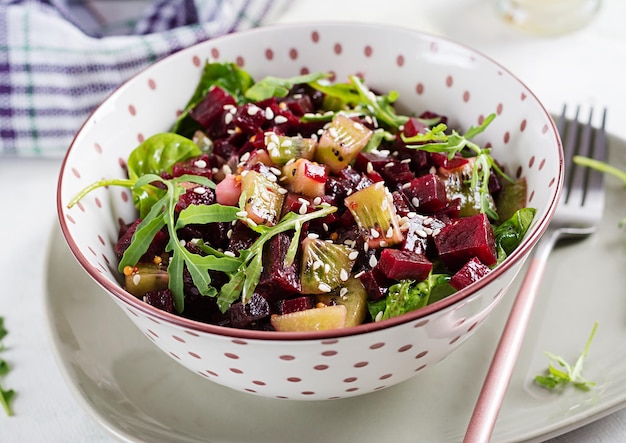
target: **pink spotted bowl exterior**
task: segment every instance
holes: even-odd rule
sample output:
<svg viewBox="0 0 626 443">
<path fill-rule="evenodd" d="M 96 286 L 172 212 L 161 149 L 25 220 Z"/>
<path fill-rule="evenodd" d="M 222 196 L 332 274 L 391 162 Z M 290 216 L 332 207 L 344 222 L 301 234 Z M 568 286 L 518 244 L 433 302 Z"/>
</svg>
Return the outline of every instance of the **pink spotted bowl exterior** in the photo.
<svg viewBox="0 0 626 443">
<path fill-rule="evenodd" d="M 562 182 L 562 156 L 559 138 L 550 116 L 527 87 L 504 68 L 475 51 L 445 39 L 395 27 L 348 23 L 317 23 L 262 28 L 222 37 L 190 47 L 158 62 L 118 88 L 84 123 L 67 153 L 58 182 L 58 213 L 62 230 L 70 248 L 82 267 L 105 291 L 92 296 L 111 296 L 146 337 L 174 360 L 207 379 L 238 390 L 268 397 L 305 400 L 340 398 L 366 394 L 398 383 L 434 366 L 466 341 L 498 304 L 554 213 Z M 123 188 L 98 189 L 70 210 L 65 205 L 85 186 L 102 178 L 123 177 L 125 160 L 133 148 L 154 133 L 167 131 L 193 92 L 206 59 L 213 61 L 234 61 L 259 79 L 266 75 L 286 77 L 314 71 L 331 71 L 338 82 L 355 73 L 361 75 L 369 86 L 381 91 L 398 90 L 402 110 L 433 111 L 450 116 L 450 126 L 462 129 L 478 124 L 492 112 L 498 116 L 476 142 L 492 147 L 494 155 L 512 176 L 528 178 L 528 205 L 537 208 L 536 220 L 521 247 L 494 271 L 475 284 L 424 309 L 378 323 L 334 331 L 314 333 L 284 333 L 237 330 L 190 321 L 155 309 L 122 290 L 117 270 L 117 260 L 113 250 L 120 220 L 127 223 L 136 217 L 129 192 Z"/>
</svg>

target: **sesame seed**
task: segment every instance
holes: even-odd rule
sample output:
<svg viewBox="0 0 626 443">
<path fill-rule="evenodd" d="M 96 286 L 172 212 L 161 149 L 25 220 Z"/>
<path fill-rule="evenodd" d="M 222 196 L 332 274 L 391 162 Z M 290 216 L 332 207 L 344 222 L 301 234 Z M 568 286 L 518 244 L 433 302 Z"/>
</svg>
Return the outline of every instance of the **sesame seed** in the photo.
<svg viewBox="0 0 626 443">
<path fill-rule="evenodd" d="M 288 139 L 286 139 L 281 142 L 281 147 L 291 147 L 293 144 L 292 140 Z M 275 122 L 277 118 L 278 120 L 278 117 L 276 117 Z"/>
<path fill-rule="evenodd" d="M 411 211 L 412 212 L 408 212 L 407 215 L 406 215 L 408 219 L 411 219 L 416 217 L 418 215 L 415 212 Z"/>
<path fill-rule="evenodd" d="M 425 227 L 423 228 L 424 232 L 428 235 L 432 235 L 433 234 L 433 230 L 431 228 Z"/>
<path fill-rule="evenodd" d="M 270 170 L 274 175 L 279 176 L 282 174 L 282 171 L 279 169 L 275 167 L 270 167 Z"/>
<path fill-rule="evenodd" d="M 205 160 L 199 159 L 201 160 L 198 160 L 193 163 L 195 167 L 203 169 L 207 167 L 207 163 Z"/>
<path fill-rule="evenodd" d="M 300 215 L 303 215 L 307 213 L 308 207 L 307 205 L 303 204 L 302 204 L 299 209 L 298 211 Z"/>
<path fill-rule="evenodd" d="M 242 162 L 246 162 L 250 157 L 250 152 L 246 152 L 240 157 L 240 161 Z"/>
<path fill-rule="evenodd" d="M 226 113 L 224 119 L 224 120 L 226 124 L 230 124 L 233 120 L 233 114 L 230 113 Z"/>
<path fill-rule="evenodd" d="M 411 187 L 411 183 L 409 182 L 405 183 L 400 187 L 404 190 L 407 189 Z"/>
<path fill-rule="evenodd" d="M 227 238 L 230 239 L 231 239 L 233 231 L 234 230 L 230 229 L 227 232 Z"/>
<path fill-rule="evenodd" d="M 326 263 L 325 265 L 324 263 L 324 273 L 329 273 L 331 269 L 331 268 L 330 264 Z"/>
<path fill-rule="evenodd" d="M 382 182 L 378 182 L 374 185 L 376 190 L 379 190 L 383 188 L 384 184 L 384 182 L 380 181 Z"/>
<path fill-rule="evenodd" d="M 270 107 L 266 107 L 265 112 L 265 118 L 268 120 L 272 120 L 274 117 L 274 113 Z"/>
<path fill-rule="evenodd" d="M 341 269 L 340 274 L 340 279 L 343 281 L 347 281 L 349 277 L 349 276 L 348 272 L 344 269 Z"/>
<path fill-rule="evenodd" d="M 316 270 L 320 268 L 323 264 L 320 260 L 318 260 L 313 263 L 313 270 Z"/>
<path fill-rule="evenodd" d="M 278 145 L 272 141 L 269 141 L 267 144 L 267 148 L 270 152 L 274 151 L 278 149 Z"/>
<path fill-rule="evenodd" d="M 213 174 L 217 174 L 219 172 L 219 168 L 215 167 L 214 166 L 211 170 Z"/>
<path fill-rule="evenodd" d="M 312 239 L 318 239 L 319 237 L 319 235 L 315 233 L 309 233 L 307 236 L 307 238 Z"/>
<path fill-rule="evenodd" d="M 358 273 L 353 276 L 358 279 L 359 278 L 365 273 L 365 271 L 362 271 L 358 272 Z"/>
<path fill-rule="evenodd" d="M 237 110 L 236 109 L 235 105 L 231 104 L 226 104 L 224 105 L 223 106 L 223 110 L 227 111 L 231 111 L 229 110 L 233 109 Z"/>
<path fill-rule="evenodd" d="M 207 189 L 203 187 L 199 186 L 195 188 L 194 187 L 193 192 L 199 195 L 202 195 L 206 193 L 207 191 Z"/>
<path fill-rule="evenodd" d="M 185 247 L 186 243 L 187 242 L 183 239 L 182 238 L 179 242 L 179 244 L 183 247 Z"/>
<path fill-rule="evenodd" d="M 284 188 L 280 187 L 278 189 L 278 193 L 283 195 L 288 193 L 288 190 Z M 287 177 L 282 177 L 285 178 Z"/>
<path fill-rule="evenodd" d="M 371 255 L 369 261 L 369 263 L 370 267 L 374 268 L 377 265 L 378 261 L 375 255 Z"/>
<path fill-rule="evenodd" d="M 321 204 L 320 202 L 320 206 L 325 207 L 329 207 L 331 206 L 330 203 L 326 202 L 322 202 Z"/>
<path fill-rule="evenodd" d="M 141 279 L 141 274 L 138 273 L 134 275 L 133 276 L 132 280 L 134 285 L 138 285 Z"/>
<path fill-rule="evenodd" d="M 393 162 L 390 162 L 386 163 L 384 167 L 386 168 L 393 167 L 394 165 L 394 163 Z"/>
<path fill-rule="evenodd" d="M 411 159 L 410 158 L 406 158 L 406 159 L 401 160 L 401 163 L 410 163 L 411 161 Z"/>
<path fill-rule="evenodd" d="M 372 164 L 373 163 L 369 162 L 367 164 L 366 170 L 368 174 L 370 174 L 372 173 L 374 169 Z"/>
<path fill-rule="evenodd" d="M 285 116 L 279 115 L 274 118 L 274 122 L 277 124 L 282 124 L 287 122 L 288 120 Z"/>
<path fill-rule="evenodd" d="M 322 223 L 323 228 L 325 232 L 328 232 L 329 231 L 329 227 L 328 224 L 324 223 Z"/>
<path fill-rule="evenodd" d="M 421 237 L 424 238 L 428 237 L 427 236 L 427 234 L 424 230 L 418 229 L 417 231 L 416 229 L 416 234 Z"/>
<path fill-rule="evenodd" d="M 346 287 L 342 287 L 340 290 L 339 295 L 343 298 L 348 293 L 348 289 Z"/>
<path fill-rule="evenodd" d="M 382 319 L 383 315 L 383 311 L 379 311 L 376 315 L 374 321 L 376 322 L 380 322 Z"/>
<path fill-rule="evenodd" d="M 224 250 L 224 255 L 231 257 L 235 257 L 236 256 L 234 252 L 232 251 L 227 251 L 229 250 L 225 251 Z"/>
<path fill-rule="evenodd" d="M 350 188 L 346 193 L 347 196 L 351 195 L 353 193 L 353 189 Z"/>
<path fill-rule="evenodd" d="M 303 198 L 299 197 L 298 200 L 302 205 L 307 205 L 307 207 L 310 203 L 309 201 Z"/>
<path fill-rule="evenodd" d="M 356 260 L 358 257 L 358 251 L 353 251 L 349 253 L 348 258 L 351 260 Z"/>
<path fill-rule="evenodd" d="M 433 236 L 437 236 L 441 231 L 441 229 L 439 228 L 435 228 L 437 229 L 434 229 L 432 234 Z"/>
<path fill-rule="evenodd" d="M 276 175 L 272 174 L 269 174 L 265 177 L 271 182 L 276 182 L 277 180 L 277 179 Z"/>
<path fill-rule="evenodd" d="M 327 284 L 322 282 L 318 284 L 318 289 L 323 292 L 329 292 L 333 289 Z"/>
<path fill-rule="evenodd" d="M 393 235 L 393 228 L 391 225 L 386 232 L 385 236 L 388 238 L 391 238 Z"/>
<path fill-rule="evenodd" d="M 377 238 L 381 235 L 380 234 L 376 229 L 372 228 L 371 227 L 370 232 L 371 237 L 376 238 Z"/>
<path fill-rule="evenodd" d="M 313 203 L 314 205 L 318 205 L 322 202 L 321 197 L 318 196 L 313 199 Z"/>
<path fill-rule="evenodd" d="M 363 246 L 364 251 L 367 252 L 369 249 L 369 243 L 365 242 Z"/>
<path fill-rule="evenodd" d="M 432 223 L 433 219 L 431 218 L 426 218 L 425 220 L 424 218 L 423 225 L 428 226 Z"/>
<path fill-rule="evenodd" d="M 407 222 L 400 225 L 400 230 L 402 231 L 406 231 L 410 228 L 410 224 L 411 223 Z"/>
<path fill-rule="evenodd" d="M 379 244 L 380 246 L 381 247 L 387 247 L 388 243 L 386 241 L 382 240 L 382 242 L 381 240 Z"/>
<path fill-rule="evenodd" d="M 246 217 L 247 215 L 247 211 L 243 210 L 242 211 L 238 211 L 236 214 L 237 217 Z"/>
<path fill-rule="evenodd" d="M 415 207 L 419 207 L 419 199 L 417 197 L 413 197 L 411 201 L 411 202 Z"/>
<path fill-rule="evenodd" d="M 247 111 L 248 115 L 253 116 L 257 114 L 260 110 L 260 108 L 254 105 L 253 105 L 249 107 L 248 107 Z"/>
<path fill-rule="evenodd" d="M 224 164 L 222 168 L 224 174 L 229 175 L 227 174 L 232 174 L 232 170 L 229 165 L 225 164 Z"/>
<path fill-rule="evenodd" d="M 258 226 L 256 222 L 253 220 L 249 218 L 246 219 L 246 220 L 248 224 L 249 225 L 253 227 L 254 227 Z"/>
</svg>

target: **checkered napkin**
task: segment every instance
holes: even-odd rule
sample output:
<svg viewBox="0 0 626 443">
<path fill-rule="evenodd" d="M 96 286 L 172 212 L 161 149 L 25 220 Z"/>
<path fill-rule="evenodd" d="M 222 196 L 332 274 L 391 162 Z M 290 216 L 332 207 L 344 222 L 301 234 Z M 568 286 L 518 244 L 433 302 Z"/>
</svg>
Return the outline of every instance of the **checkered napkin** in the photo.
<svg viewBox="0 0 626 443">
<path fill-rule="evenodd" d="M 119 84 L 156 60 L 197 42 L 235 31 L 261 25 L 286 7 L 288 0 L 163 0 L 146 3 L 148 9 L 139 18 L 125 20 L 119 26 L 90 26 L 84 16 L 77 14 L 77 2 L 89 6 L 87 0 L 0 0 L 0 156 L 32 156 L 59 157 L 63 155 L 76 132 L 92 110 Z M 108 3 L 108 7 L 119 5 L 130 4 L 121 0 Z"/>
</svg>

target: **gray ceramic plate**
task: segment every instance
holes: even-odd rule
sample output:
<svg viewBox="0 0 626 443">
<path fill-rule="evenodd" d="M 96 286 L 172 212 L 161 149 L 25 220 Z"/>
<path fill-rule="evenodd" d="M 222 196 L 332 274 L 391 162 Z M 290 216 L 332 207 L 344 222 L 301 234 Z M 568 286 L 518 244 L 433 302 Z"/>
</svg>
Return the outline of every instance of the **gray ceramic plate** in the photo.
<svg viewBox="0 0 626 443">
<path fill-rule="evenodd" d="M 520 279 L 483 327 L 453 355 L 403 384 L 366 396 L 334 401 L 296 402 L 266 399 L 235 392 L 215 384 L 187 370 L 162 353 L 127 319 L 125 315 L 79 267 L 66 247 L 59 231 L 55 229 L 50 239 L 46 301 L 50 332 L 57 356 L 68 383 L 86 408 L 97 421 L 119 439 L 134 442 L 240 442 L 315 441 L 368 442 L 461 441 L 464 432 Z M 610 178 L 606 213 L 600 232 L 587 240 L 556 250 L 552 257 L 510 387 L 494 433 L 494 441 L 541 441 L 588 423 L 626 405 L 626 271 L 626 231 L 618 229 L 619 218 L 626 217 L 625 192 L 616 180 Z M 598 384 L 592 392 L 584 393 L 570 388 L 561 394 L 552 394 L 532 384 L 533 377 L 548 366 L 544 351 L 554 352 L 573 362 L 579 354 L 595 321 L 600 323 L 583 373 Z M 626 166 L 626 143 L 611 138 L 612 163 Z"/>
</svg>

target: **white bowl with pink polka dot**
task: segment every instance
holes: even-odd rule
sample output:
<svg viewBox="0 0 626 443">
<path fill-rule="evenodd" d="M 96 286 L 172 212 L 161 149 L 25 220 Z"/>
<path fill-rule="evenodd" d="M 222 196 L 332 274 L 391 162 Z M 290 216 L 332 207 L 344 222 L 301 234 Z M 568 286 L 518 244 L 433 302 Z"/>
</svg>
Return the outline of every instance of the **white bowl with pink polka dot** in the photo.
<svg viewBox="0 0 626 443">
<path fill-rule="evenodd" d="M 387 26 L 330 22 L 268 27 L 225 36 L 190 47 L 158 62 L 122 85 L 93 112 L 77 135 L 67 153 L 58 181 L 58 215 L 66 241 L 85 271 L 105 290 L 93 297 L 110 296 L 146 336 L 166 354 L 203 378 L 253 395 L 300 400 L 343 398 L 380 390 L 432 369 L 472 335 L 502 298 L 553 215 L 562 184 L 562 156 L 558 133 L 548 113 L 529 89 L 510 72 L 474 50 L 439 37 Z M 330 71 L 340 81 L 357 72 L 371 88 L 383 91 L 398 90 L 401 110 L 432 111 L 449 116 L 449 126 L 464 129 L 479 123 L 492 112 L 498 116 L 476 141 L 492 147 L 494 157 L 514 175 L 526 177 L 528 184 L 528 205 L 537 209 L 536 219 L 521 246 L 495 270 L 476 283 L 439 302 L 400 317 L 336 331 L 309 333 L 284 333 L 241 330 L 195 322 L 153 308 L 124 291 L 120 283 L 113 246 L 117 240 L 119 221 L 127 223 L 137 217 L 129 193 L 124 188 L 99 188 L 70 210 L 65 205 L 85 186 L 102 178 L 125 177 L 123 166 L 130 151 L 151 134 L 167 131 L 193 92 L 205 61 L 235 61 L 257 79 L 270 75 L 286 77 L 313 71 Z"/>
</svg>

